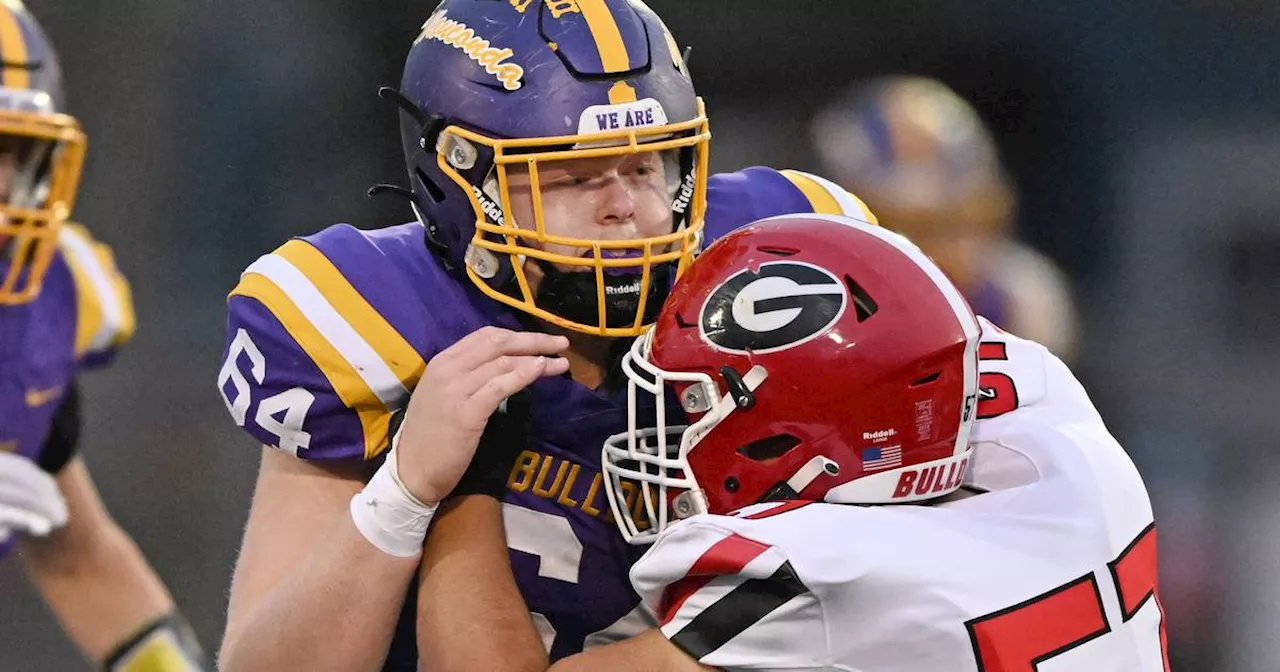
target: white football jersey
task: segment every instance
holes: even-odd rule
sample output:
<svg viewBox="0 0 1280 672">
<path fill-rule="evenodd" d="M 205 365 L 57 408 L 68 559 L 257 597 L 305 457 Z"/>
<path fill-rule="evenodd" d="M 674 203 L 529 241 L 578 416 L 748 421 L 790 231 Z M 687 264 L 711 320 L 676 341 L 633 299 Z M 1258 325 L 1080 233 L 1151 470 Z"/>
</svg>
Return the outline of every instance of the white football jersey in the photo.
<svg viewBox="0 0 1280 672">
<path fill-rule="evenodd" d="M 632 570 L 633 585 L 661 619 L 663 634 L 702 663 L 730 670 L 834 670 L 874 672 L 1165 672 L 1162 614 L 1155 596 L 1156 556 L 1153 516 L 1145 488 L 1131 461 L 1106 428 L 1081 385 L 1063 363 L 1038 344 L 1005 334 L 984 320 L 980 387 L 983 394 L 971 440 L 974 450 L 965 488 L 983 493 L 933 506 L 907 505 L 862 506 L 789 502 L 757 505 L 728 516 L 702 515 L 670 527 Z"/>
</svg>

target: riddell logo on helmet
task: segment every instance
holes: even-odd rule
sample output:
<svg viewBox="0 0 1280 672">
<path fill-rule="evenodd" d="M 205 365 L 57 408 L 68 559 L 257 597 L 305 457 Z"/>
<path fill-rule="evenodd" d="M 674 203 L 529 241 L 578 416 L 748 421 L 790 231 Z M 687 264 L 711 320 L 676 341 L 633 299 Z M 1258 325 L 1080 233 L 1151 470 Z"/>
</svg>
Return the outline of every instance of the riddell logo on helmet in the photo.
<svg viewBox="0 0 1280 672">
<path fill-rule="evenodd" d="M 478 187 L 472 185 L 473 192 L 476 196 L 481 205 L 482 209 L 489 219 L 500 226 L 505 226 L 505 217 L 502 209 L 495 203 Z"/>
<path fill-rule="evenodd" d="M 414 46 L 425 39 L 435 40 L 464 51 L 474 61 L 499 80 L 508 91 L 515 91 L 523 87 L 524 68 L 517 64 L 504 62 L 514 55 L 511 49 L 501 49 L 492 47 L 490 41 L 477 36 L 473 29 L 460 22 L 446 18 L 446 11 L 434 14 L 423 24 L 421 32 L 415 40 Z"/>
<path fill-rule="evenodd" d="M 692 171 L 684 178 L 678 198 L 673 202 L 672 211 L 678 214 L 684 214 L 688 208 L 692 200 L 696 184 L 696 176 Z"/>
<path fill-rule="evenodd" d="M 863 432 L 863 440 L 877 442 L 884 441 L 897 435 L 897 431 L 894 429 L 888 429 L 871 432 Z"/>
<path fill-rule="evenodd" d="M 641 282 L 638 280 L 635 282 L 620 286 L 605 286 L 605 294 L 609 296 L 626 295 L 639 295 Z"/>
<path fill-rule="evenodd" d="M 932 466 L 921 469 L 909 469 L 901 472 L 898 483 L 893 495 L 894 500 L 911 496 L 922 497 L 932 493 L 940 494 L 953 490 L 962 484 L 969 459 L 965 458 L 959 462 L 953 462 L 948 466 Z"/>
</svg>

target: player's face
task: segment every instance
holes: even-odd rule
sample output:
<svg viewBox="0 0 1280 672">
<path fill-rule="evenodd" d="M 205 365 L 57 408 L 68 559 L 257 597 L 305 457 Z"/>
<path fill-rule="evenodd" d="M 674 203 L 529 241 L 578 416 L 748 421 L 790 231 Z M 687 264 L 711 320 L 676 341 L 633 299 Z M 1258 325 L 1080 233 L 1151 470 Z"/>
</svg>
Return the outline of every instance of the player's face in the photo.
<svg viewBox="0 0 1280 672">
<path fill-rule="evenodd" d="M 11 136 L 0 135 L 0 203 L 8 203 L 12 195 L 12 187 L 19 163 L 19 140 Z M 7 249 L 10 237 L 0 230 L 0 255 Z M 4 216 L 0 213 L 0 222 L 4 221 Z"/>
<path fill-rule="evenodd" d="M 671 233 L 673 221 L 666 163 L 659 152 L 648 152 L 624 156 L 578 159 L 538 163 L 538 182 L 541 194 L 545 232 L 552 235 L 591 240 L 613 241 L 653 237 Z M 527 169 L 515 169 L 508 174 L 512 213 L 518 226 L 531 230 L 536 228 L 530 175 Z M 590 255 L 590 250 L 562 245 L 545 245 L 545 251 L 572 256 Z M 560 270 L 588 270 L 583 268 L 564 267 Z"/>
<path fill-rule="evenodd" d="M 0 135 L 0 203 L 8 203 L 12 195 L 12 187 L 19 163 L 19 153 L 23 140 L 11 136 Z"/>
</svg>

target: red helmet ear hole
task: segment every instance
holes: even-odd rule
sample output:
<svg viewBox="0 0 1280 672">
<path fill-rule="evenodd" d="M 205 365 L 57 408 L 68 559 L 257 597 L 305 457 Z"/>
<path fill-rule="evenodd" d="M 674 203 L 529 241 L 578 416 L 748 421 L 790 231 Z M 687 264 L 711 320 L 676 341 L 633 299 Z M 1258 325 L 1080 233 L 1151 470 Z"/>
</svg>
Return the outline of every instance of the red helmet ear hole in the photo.
<svg viewBox="0 0 1280 672">
<path fill-rule="evenodd" d="M 790 434 L 780 434 L 755 441 L 739 448 L 737 452 L 741 455 L 755 462 L 766 463 L 779 459 L 796 447 L 801 443 L 800 439 Z"/>
</svg>

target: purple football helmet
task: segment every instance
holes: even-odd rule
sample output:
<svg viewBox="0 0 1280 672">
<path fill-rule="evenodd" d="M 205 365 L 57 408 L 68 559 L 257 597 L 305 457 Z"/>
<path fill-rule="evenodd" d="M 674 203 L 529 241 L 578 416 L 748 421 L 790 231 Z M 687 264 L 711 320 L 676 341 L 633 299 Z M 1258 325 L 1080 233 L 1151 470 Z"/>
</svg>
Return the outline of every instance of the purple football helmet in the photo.
<svg viewBox="0 0 1280 672">
<path fill-rule="evenodd" d="M 402 133 L 415 213 L 427 229 L 429 245 L 448 267 L 467 276 L 489 297 L 562 328 L 602 336 L 635 336 L 652 322 L 668 289 L 701 247 L 707 183 L 709 126 L 676 42 L 658 16 L 639 0 L 444 0 L 426 22 L 410 50 L 399 91 L 382 91 L 401 106 Z M 653 160 L 652 178 L 670 204 L 670 228 L 657 235 L 616 239 L 564 236 L 544 208 L 549 186 L 538 179 L 559 167 L 601 158 Z M 526 260 L 538 270 L 537 288 L 532 290 Z M 513 175 L 523 200 L 513 207 Z"/>
<path fill-rule="evenodd" d="M 56 55 L 41 27 L 20 2 L 7 0 L 0 4 L 0 156 L 12 163 L 12 176 L 0 192 L 0 306 L 27 303 L 38 296 L 44 276 L 56 250 L 59 231 L 71 214 L 81 176 L 86 139 L 76 119 L 61 112 L 63 101 L 61 73 Z"/>
</svg>

